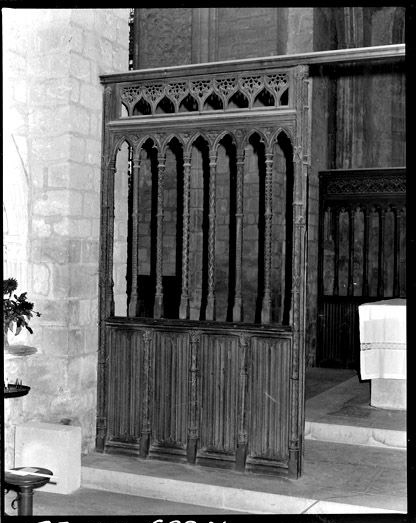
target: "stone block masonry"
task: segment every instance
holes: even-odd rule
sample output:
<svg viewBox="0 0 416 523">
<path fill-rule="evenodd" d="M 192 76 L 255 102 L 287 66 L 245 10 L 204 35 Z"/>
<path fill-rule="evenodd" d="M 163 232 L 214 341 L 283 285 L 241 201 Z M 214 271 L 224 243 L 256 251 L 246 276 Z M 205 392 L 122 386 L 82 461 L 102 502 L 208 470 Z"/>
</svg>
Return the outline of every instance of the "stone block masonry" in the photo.
<svg viewBox="0 0 416 523">
<path fill-rule="evenodd" d="M 29 342 L 38 348 L 38 352 L 13 365 L 11 371 L 32 387 L 19 418 L 19 422 L 33 421 L 56 422 L 63 418 L 77 418 L 82 429 L 82 449 L 84 453 L 94 448 L 95 430 L 97 346 L 98 254 L 100 200 L 99 196 L 100 184 L 102 105 L 102 88 L 99 81 L 99 74 L 127 71 L 128 67 L 128 9 L 21 9 L 4 11 L 4 24 L 8 37 L 5 75 L 15 87 L 8 92 L 5 106 L 19 111 L 20 118 L 7 118 L 4 136 L 11 140 L 18 133 L 20 158 L 10 160 L 11 167 L 5 174 L 9 185 L 20 186 L 4 193 L 5 205 L 13 209 L 9 202 L 17 192 L 28 196 L 22 208 L 27 210 L 27 216 L 20 220 L 20 229 L 24 224 L 26 259 L 22 260 L 27 266 L 25 288 L 42 316 L 33 322 L 34 333 Z M 13 148 L 5 151 L 6 158 L 11 157 Z"/>
<path fill-rule="evenodd" d="M 25 424 L 21 424 L 16 427 L 16 466 L 25 466 L 29 463 L 52 471 L 54 476 L 49 483 L 41 487 L 40 491 L 61 494 L 70 494 L 81 487 L 81 430 L 79 426 L 70 426 L 62 424 L 56 424 L 32 422 Z"/>
</svg>

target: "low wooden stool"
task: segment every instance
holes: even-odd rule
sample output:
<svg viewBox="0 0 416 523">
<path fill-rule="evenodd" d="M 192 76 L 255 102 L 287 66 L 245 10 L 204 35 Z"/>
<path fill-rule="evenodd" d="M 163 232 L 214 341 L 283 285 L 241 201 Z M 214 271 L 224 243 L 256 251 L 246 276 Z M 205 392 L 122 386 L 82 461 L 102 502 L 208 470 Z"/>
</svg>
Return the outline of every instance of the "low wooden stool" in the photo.
<svg viewBox="0 0 416 523">
<path fill-rule="evenodd" d="M 33 489 L 41 487 L 50 481 L 51 477 L 47 477 L 53 475 L 52 471 L 44 468 L 36 467 L 18 467 L 6 472 L 4 478 L 4 487 L 7 491 L 12 490 L 17 492 L 17 500 L 18 516 L 22 516 L 33 515 Z M 13 473 L 13 471 L 18 471 L 23 469 L 27 469 L 31 471 L 26 475 L 21 475 Z M 35 474 L 45 474 L 49 476 L 39 476 Z"/>
</svg>

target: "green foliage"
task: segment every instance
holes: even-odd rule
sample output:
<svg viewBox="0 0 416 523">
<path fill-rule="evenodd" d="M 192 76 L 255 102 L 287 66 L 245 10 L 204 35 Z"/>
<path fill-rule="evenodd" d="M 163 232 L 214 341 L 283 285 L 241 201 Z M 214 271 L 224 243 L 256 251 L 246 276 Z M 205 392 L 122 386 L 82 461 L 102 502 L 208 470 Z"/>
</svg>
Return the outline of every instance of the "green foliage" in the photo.
<svg viewBox="0 0 416 523">
<path fill-rule="evenodd" d="M 15 278 L 9 278 L 3 281 L 3 312 L 4 334 L 9 330 L 13 332 L 15 325 L 15 335 L 18 335 L 24 326 L 32 335 L 33 331 L 29 325 L 30 320 L 34 316 L 40 316 L 40 313 L 33 310 L 34 304 L 26 300 L 27 292 L 18 295 L 13 293 L 16 291 L 18 284 Z"/>
</svg>

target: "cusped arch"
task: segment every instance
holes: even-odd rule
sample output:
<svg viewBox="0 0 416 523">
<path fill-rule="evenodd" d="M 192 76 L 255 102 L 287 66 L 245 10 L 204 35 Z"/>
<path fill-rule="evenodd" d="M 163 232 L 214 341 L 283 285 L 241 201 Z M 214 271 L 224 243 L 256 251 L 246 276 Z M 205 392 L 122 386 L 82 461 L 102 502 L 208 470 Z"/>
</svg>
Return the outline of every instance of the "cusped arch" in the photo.
<svg viewBox="0 0 416 523">
<path fill-rule="evenodd" d="M 198 107 L 198 102 L 194 96 L 192 94 L 188 93 L 187 95 L 182 98 L 179 104 L 178 109 L 179 112 L 193 112 L 198 111 L 199 105 Z"/>
<path fill-rule="evenodd" d="M 127 143 L 130 148 L 134 149 L 135 145 L 135 140 L 131 137 L 127 135 L 123 135 L 117 138 L 112 149 L 110 157 L 114 163 L 115 164 L 117 157 L 118 152 L 120 151 L 123 144 Z"/>
<path fill-rule="evenodd" d="M 213 143 L 212 147 L 215 152 L 217 152 L 218 147 L 221 140 L 227 136 L 229 136 L 234 146 L 237 148 L 237 141 L 235 136 L 232 131 L 226 130 L 220 133 L 215 139 Z"/>
<path fill-rule="evenodd" d="M 134 105 L 131 113 L 133 117 L 134 116 L 147 116 L 152 114 L 152 111 L 151 106 L 148 101 L 141 97 Z"/>
<path fill-rule="evenodd" d="M 175 105 L 171 98 L 166 95 L 156 104 L 155 109 L 155 114 L 170 114 L 175 113 Z"/>
<path fill-rule="evenodd" d="M 206 142 L 208 146 L 212 146 L 212 141 L 210 140 L 206 134 L 201 131 L 198 131 L 192 135 L 189 140 L 185 147 L 184 153 L 187 155 L 190 155 L 192 146 L 198 138 L 202 139 Z"/>
<path fill-rule="evenodd" d="M 265 144 L 267 144 L 267 139 L 264 133 L 260 130 L 256 128 L 249 130 L 245 136 L 242 143 L 243 149 L 249 145 L 250 138 L 256 134 L 258 135 L 261 142 Z"/>
<path fill-rule="evenodd" d="M 250 102 L 249 98 L 245 95 L 243 91 L 239 89 L 236 90 L 236 91 L 231 94 L 228 98 L 227 103 L 227 109 L 232 109 L 235 107 L 234 106 L 239 109 L 248 108 L 250 107 Z"/>
<path fill-rule="evenodd" d="M 206 111 L 212 111 L 223 110 L 224 108 L 224 103 L 222 97 L 218 95 L 214 90 L 209 96 L 205 98 L 203 106 L 203 110 Z"/>
<path fill-rule="evenodd" d="M 166 150 L 173 139 L 177 140 L 181 146 L 184 151 L 185 147 L 185 146 L 183 138 L 180 134 L 171 133 L 165 137 L 161 143 L 161 152 L 162 154 L 166 154 Z"/>
<path fill-rule="evenodd" d="M 271 107 L 275 106 L 276 103 L 275 96 L 267 87 L 265 87 L 259 91 L 255 96 L 252 103 L 252 107 Z"/>
<path fill-rule="evenodd" d="M 274 144 L 274 143 L 278 142 L 279 139 L 281 135 L 284 135 L 289 141 L 293 149 L 294 145 L 294 139 L 292 133 L 288 128 L 284 127 L 279 127 L 273 134 L 270 141 L 270 144 Z"/>
<path fill-rule="evenodd" d="M 153 148 L 157 149 L 158 152 L 161 151 L 161 144 L 159 139 L 155 136 L 151 134 L 148 134 L 144 136 L 138 141 L 136 148 L 136 153 L 139 154 L 145 143 L 150 139 L 153 143 Z"/>
</svg>

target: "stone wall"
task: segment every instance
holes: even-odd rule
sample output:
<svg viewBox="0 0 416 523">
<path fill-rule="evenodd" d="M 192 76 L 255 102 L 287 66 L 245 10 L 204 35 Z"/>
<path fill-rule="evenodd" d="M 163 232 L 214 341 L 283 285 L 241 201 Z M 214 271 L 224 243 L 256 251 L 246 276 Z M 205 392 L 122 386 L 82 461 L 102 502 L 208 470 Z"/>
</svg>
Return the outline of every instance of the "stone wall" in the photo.
<svg viewBox="0 0 416 523">
<path fill-rule="evenodd" d="M 226 60 L 241 59 L 312 51 L 314 8 L 266 8 L 262 7 L 234 8 L 177 8 L 163 9 L 151 8 L 139 9 L 138 40 L 137 53 L 135 59 L 135 68 L 148 68 Z"/>
<path fill-rule="evenodd" d="M 5 172 L 4 207 L 9 210 L 15 207 L 16 194 L 20 194 L 27 216 L 21 238 L 28 238 L 20 253 L 26 276 L 17 275 L 42 316 L 33 322 L 34 333 L 29 342 L 39 349 L 36 354 L 11 361 L 6 371 L 11 379 L 18 377 L 31 386 L 31 393 L 20 401 L 17 413 L 10 403 L 6 403 L 6 441 L 9 463 L 12 456 L 11 443 L 15 414 L 20 422 L 32 420 L 55 422 L 68 417 L 82 426 L 83 452 L 93 449 L 95 436 L 97 349 L 98 250 L 99 237 L 102 88 L 99 82 L 99 74 L 124 71 L 128 68 L 128 9 L 21 9 L 4 11 L 5 47 L 5 76 L 15 88 L 6 95 L 4 105 L 13 111 L 5 122 L 5 139 L 8 144 L 16 142 L 16 147 L 5 147 L 5 159 L 12 167 Z"/>
</svg>

